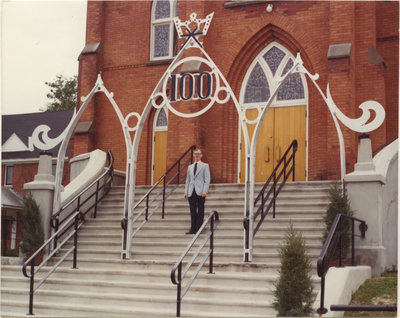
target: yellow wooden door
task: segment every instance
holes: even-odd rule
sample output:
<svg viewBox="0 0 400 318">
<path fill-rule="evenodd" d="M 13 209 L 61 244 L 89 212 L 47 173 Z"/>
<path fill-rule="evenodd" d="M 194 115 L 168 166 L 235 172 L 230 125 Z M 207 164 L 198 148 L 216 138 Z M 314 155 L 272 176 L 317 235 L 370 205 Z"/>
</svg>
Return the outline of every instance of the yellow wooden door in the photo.
<svg viewBox="0 0 400 318">
<path fill-rule="evenodd" d="M 274 109 L 270 108 L 264 118 L 260 131 L 256 148 L 255 169 L 255 182 L 265 182 L 272 172 L 274 168 L 274 137 L 273 139 L 274 131 Z M 241 168 L 240 181 L 245 182 L 245 147 L 243 135 L 241 133 Z M 251 120 L 255 119 L 258 113 L 259 112 L 255 109 L 247 111 L 247 118 Z M 253 135 L 255 127 L 255 124 L 247 124 L 250 141 Z"/>
<path fill-rule="evenodd" d="M 306 110 L 306 106 L 294 106 L 290 107 L 283 107 L 275 108 L 275 129 L 274 133 L 275 147 L 275 152 L 274 165 L 275 167 L 293 140 L 296 139 L 298 143 L 298 148 L 295 157 L 295 181 L 304 181 L 306 178 L 306 116 L 307 118 Z M 291 176 L 288 181 L 292 180 Z"/>
<path fill-rule="evenodd" d="M 295 138 L 298 142 L 298 148 L 295 158 L 295 181 L 301 181 L 305 180 L 306 166 L 306 106 L 295 106 L 293 107 L 278 107 L 270 108 L 264 118 L 259 135 L 256 149 L 255 170 L 255 182 L 265 182 L 269 177 L 290 144 Z M 240 182 L 245 182 L 245 154 L 243 134 L 241 133 Z M 258 110 L 248 110 L 246 116 L 250 119 L 255 119 Z M 256 125 L 248 125 L 249 135 L 251 139 Z M 291 177 L 288 181 L 292 181 Z"/>
<path fill-rule="evenodd" d="M 159 131 L 154 133 L 154 144 L 153 153 L 154 151 L 153 158 L 153 185 L 166 171 L 166 166 L 167 144 L 167 131 Z"/>
</svg>

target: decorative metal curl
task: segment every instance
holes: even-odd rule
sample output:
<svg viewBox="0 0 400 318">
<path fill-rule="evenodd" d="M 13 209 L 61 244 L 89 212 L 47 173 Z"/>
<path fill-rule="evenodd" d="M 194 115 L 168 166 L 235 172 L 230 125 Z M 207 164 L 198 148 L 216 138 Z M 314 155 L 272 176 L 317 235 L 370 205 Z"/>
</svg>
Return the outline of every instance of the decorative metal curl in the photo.
<svg viewBox="0 0 400 318">
<path fill-rule="evenodd" d="M 42 125 L 37 126 L 33 132 L 31 137 L 29 137 L 29 148 L 32 152 L 34 150 L 34 146 L 39 149 L 42 150 L 49 150 L 57 146 L 65 137 L 67 133 L 68 127 L 64 129 L 64 130 L 58 137 L 54 138 L 49 138 L 48 134 L 51 129 L 48 125 L 46 125 L 42 124 Z"/>
<path fill-rule="evenodd" d="M 382 105 L 375 101 L 366 101 L 361 104 L 358 108 L 362 110 L 362 115 L 358 118 L 350 118 L 343 114 L 333 101 L 328 84 L 327 87 L 327 103 L 330 108 L 332 108 L 334 114 L 344 125 L 352 130 L 360 133 L 364 133 L 373 131 L 381 126 L 385 118 L 385 111 Z M 369 122 L 372 116 L 371 110 L 375 112 L 375 118 L 370 122 Z"/>
</svg>

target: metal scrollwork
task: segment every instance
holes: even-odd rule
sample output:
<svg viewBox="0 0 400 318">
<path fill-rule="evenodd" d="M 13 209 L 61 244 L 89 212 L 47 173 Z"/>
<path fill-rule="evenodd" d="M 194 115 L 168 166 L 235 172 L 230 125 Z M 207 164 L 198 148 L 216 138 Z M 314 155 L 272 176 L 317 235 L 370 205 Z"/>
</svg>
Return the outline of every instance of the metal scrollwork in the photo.
<svg viewBox="0 0 400 318">
<path fill-rule="evenodd" d="M 48 134 L 51 129 L 48 125 L 46 125 L 42 124 L 42 125 L 37 126 L 33 132 L 31 137 L 29 139 L 29 149 L 34 150 L 34 146 L 39 149 L 44 151 L 49 150 L 55 147 L 65 138 L 68 128 L 68 126 L 58 137 L 54 138 L 49 138 Z"/>
<path fill-rule="evenodd" d="M 327 102 L 328 106 L 332 109 L 337 118 L 347 127 L 352 130 L 360 133 L 364 133 L 373 131 L 381 126 L 385 118 L 385 111 L 382 105 L 375 101 L 366 101 L 362 103 L 359 107 L 362 111 L 361 117 L 352 119 L 343 114 L 334 102 L 329 89 L 329 83 L 327 86 Z M 370 122 L 369 122 L 372 116 L 371 110 L 375 112 L 375 118 Z"/>
</svg>

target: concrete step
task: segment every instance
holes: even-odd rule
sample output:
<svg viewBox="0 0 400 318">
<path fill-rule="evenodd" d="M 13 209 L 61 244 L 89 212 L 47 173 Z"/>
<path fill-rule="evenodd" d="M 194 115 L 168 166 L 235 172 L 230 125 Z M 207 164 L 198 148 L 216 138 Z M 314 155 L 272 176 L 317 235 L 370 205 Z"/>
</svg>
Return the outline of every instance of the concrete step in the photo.
<svg viewBox="0 0 400 318">
<path fill-rule="evenodd" d="M 317 193 L 315 191 L 303 192 L 299 192 L 294 190 L 279 193 L 277 200 L 314 200 L 316 199 L 321 200 L 325 200 L 329 198 L 327 193 L 321 191 Z M 239 204 L 244 202 L 244 194 L 241 190 L 236 192 L 219 192 L 209 193 L 206 198 L 207 202 L 218 201 L 222 199 L 232 201 Z M 115 194 L 107 196 L 100 202 L 103 204 L 114 202 L 123 202 L 124 196 L 123 194 Z M 175 192 L 167 198 L 166 202 L 177 202 L 184 201 L 184 191 L 180 192 Z M 154 195 L 150 195 L 149 200 L 149 204 L 153 199 L 156 203 L 162 200 L 161 196 L 157 197 Z M 135 200 L 137 203 L 142 197 L 138 195 Z M 143 206 L 146 204 L 146 200 L 141 202 L 139 206 Z"/>
<path fill-rule="evenodd" d="M 171 252 L 178 251 L 184 251 L 189 242 L 189 241 L 182 240 L 177 242 L 169 242 L 164 239 L 156 242 L 134 242 L 132 249 L 136 251 L 140 250 L 150 252 L 155 252 L 161 249 L 166 252 L 171 251 Z M 106 251 L 113 251 L 119 252 L 122 242 L 96 241 L 97 240 L 89 241 L 90 240 L 78 243 L 78 251 L 89 250 L 99 253 Z M 217 237 L 215 237 L 214 248 L 216 252 L 220 251 L 229 252 L 241 252 L 242 250 L 241 242 L 235 243 L 237 242 L 220 242 Z M 271 253 L 276 252 L 279 247 L 274 243 L 257 240 L 255 245 L 257 250 L 267 253 Z M 322 243 L 312 243 L 307 244 L 307 250 L 319 253 L 322 248 Z M 65 246 L 66 250 L 72 246 L 72 242 Z M 199 247 L 200 241 L 193 246 L 193 248 Z"/>
<path fill-rule="evenodd" d="M 146 233 L 139 232 L 133 239 L 133 245 L 145 243 L 153 244 L 165 241 L 173 243 L 182 242 L 182 240 L 189 242 L 191 240 L 191 236 L 180 233 L 165 234 L 159 233 L 151 235 L 147 235 Z M 99 237 L 93 235 L 82 231 L 79 235 L 79 242 L 81 243 L 94 241 L 99 242 L 103 242 L 101 244 L 109 242 L 121 246 L 121 233 L 109 234 L 103 234 Z M 285 233 L 279 233 L 275 234 L 269 233 L 261 228 L 256 237 L 256 242 L 266 242 L 276 244 L 277 247 L 283 241 Z M 223 233 L 217 231 L 215 234 L 215 240 L 216 244 L 230 243 L 239 245 L 243 243 L 243 232 L 231 235 Z M 303 234 L 303 238 L 308 243 L 318 243 L 322 242 L 322 236 L 318 234 Z"/>
<path fill-rule="evenodd" d="M 165 267 L 161 270 L 150 269 L 146 269 L 135 267 L 135 260 L 124 260 L 125 266 L 120 268 L 99 267 L 93 268 L 82 267 L 78 266 L 78 269 L 73 269 L 65 266 L 59 267 L 49 279 L 59 280 L 62 279 L 67 281 L 74 280 L 81 282 L 90 281 L 98 281 L 117 282 L 144 284 L 155 284 L 172 285 L 170 275 L 174 263 L 164 263 Z M 277 271 L 257 271 L 253 272 L 249 271 L 245 272 L 239 271 L 224 271 L 220 270 L 222 266 L 217 264 L 212 275 L 208 274 L 208 266 L 204 267 L 196 279 L 196 284 L 200 286 L 227 286 L 232 289 L 235 285 L 245 288 L 261 288 L 269 286 L 277 279 Z M 7 279 L 13 279 L 17 278 L 25 282 L 29 282 L 29 278 L 21 277 L 21 266 L 4 266 L 2 282 Z M 37 279 L 39 279 L 52 267 L 44 266 L 42 270 L 37 273 Z M 240 264 L 246 267 L 250 267 L 250 264 Z M 112 260 L 115 265 L 118 261 Z"/>
<path fill-rule="evenodd" d="M 167 235 L 174 234 L 186 233 L 190 226 L 190 220 L 187 220 L 187 225 L 178 224 L 170 225 L 164 223 L 162 224 L 154 224 L 151 219 L 149 222 L 144 225 L 140 232 L 146 233 L 146 235 L 153 235 L 162 232 Z M 110 226 L 99 224 L 85 224 L 85 232 L 96 234 L 100 237 L 102 233 L 114 231 L 118 232 L 122 231 L 120 226 L 116 225 L 110 225 Z M 298 227 L 292 219 L 292 222 L 296 230 L 306 234 L 319 233 L 324 230 L 324 226 L 322 222 L 316 222 L 312 224 L 298 225 Z M 277 223 L 267 222 L 262 224 L 260 231 L 268 231 L 271 233 L 284 232 L 288 229 L 289 222 L 283 222 Z M 226 234 L 240 234 L 243 230 L 243 224 L 235 224 L 231 225 L 222 223 L 218 225 L 218 230 L 222 231 Z"/>
<path fill-rule="evenodd" d="M 283 206 L 315 206 L 317 205 L 326 207 L 328 204 L 328 200 L 321 198 L 309 200 L 305 200 L 298 198 L 282 200 L 276 200 L 276 206 L 282 207 Z M 214 209 L 218 207 L 239 208 L 240 210 L 244 203 L 243 199 L 236 202 L 237 201 L 229 200 L 224 200 L 220 199 L 218 200 L 213 200 L 212 202 L 206 201 L 205 205 L 210 209 L 213 207 Z M 175 209 L 181 207 L 188 209 L 189 204 L 186 200 L 182 199 L 172 203 L 168 200 L 166 204 L 166 209 Z M 98 209 L 123 208 L 123 200 L 114 203 L 108 202 L 103 202 L 99 205 Z M 156 205 L 150 205 L 149 208 L 156 207 Z M 138 208 L 139 210 L 145 206 Z"/>
<path fill-rule="evenodd" d="M 164 305 L 160 308 L 149 306 L 146 307 L 141 305 L 135 307 L 129 304 L 125 307 L 119 306 L 106 306 L 98 305 L 94 306 L 86 303 L 82 304 L 65 303 L 62 299 L 60 303 L 52 303 L 39 301 L 35 302 L 35 308 L 34 312 L 36 316 L 41 317 L 153 317 L 157 318 L 166 317 L 176 317 L 176 303 Z M 254 303 L 247 308 L 247 313 L 235 312 L 233 307 L 232 311 L 218 311 L 213 308 L 203 304 L 202 308 L 194 308 L 185 299 L 182 304 L 181 315 L 184 317 L 218 317 L 222 318 L 239 317 L 258 317 L 275 316 L 276 314 L 269 306 L 261 313 L 251 309 L 251 307 L 256 308 Z M 27 310 L 27 303 L 23 301 L 13 300 L 9 300 L 2 305 L 2 317 L 25 317 Z"/>
</svg>

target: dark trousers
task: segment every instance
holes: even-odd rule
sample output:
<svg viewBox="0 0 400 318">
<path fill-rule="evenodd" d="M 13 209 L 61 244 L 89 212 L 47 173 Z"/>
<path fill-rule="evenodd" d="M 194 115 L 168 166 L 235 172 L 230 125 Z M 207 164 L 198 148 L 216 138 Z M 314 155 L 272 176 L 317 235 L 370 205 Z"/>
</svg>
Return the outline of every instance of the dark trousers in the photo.
<svg viewBox="0 0 400 318">
<path fill-rule="evenodd" d="M 189 202 L 191 215 L 191 225 L 190 232 L 195 233 L 199 230 L 202 225 L 204 217 L 204 209 L 205 197 L 204 197 L 197 195 L 195 191 L 194 190 L 192 194 L 189 198 Z"/>
</svg>

